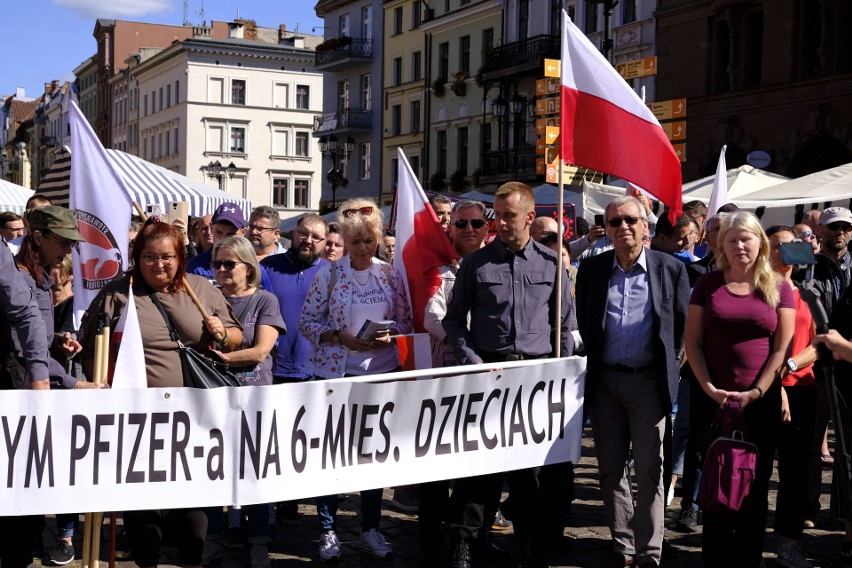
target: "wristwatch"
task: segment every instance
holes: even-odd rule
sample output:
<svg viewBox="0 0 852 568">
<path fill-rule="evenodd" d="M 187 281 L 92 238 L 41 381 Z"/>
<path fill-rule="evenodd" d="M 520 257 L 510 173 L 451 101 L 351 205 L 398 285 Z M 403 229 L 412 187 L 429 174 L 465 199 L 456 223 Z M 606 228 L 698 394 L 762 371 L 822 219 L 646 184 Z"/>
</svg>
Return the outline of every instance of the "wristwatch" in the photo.
<svg viewBox="0 0 852 568">
<path fill-rule="evenodd" d="M 224 350 L 227 346 L 228 336 L 228 332 L 226 328 L 221 339 L 217 341 L 217 346 L 218 346 L 220 350 Z"/>
<path fill-rule="evenodd" d="M 796 371 L 798 370 L 798 366 L 795 360 L 792 357 L 788 359 L 786 364 L 789 369 L 791 373 Z"/>
</svg>

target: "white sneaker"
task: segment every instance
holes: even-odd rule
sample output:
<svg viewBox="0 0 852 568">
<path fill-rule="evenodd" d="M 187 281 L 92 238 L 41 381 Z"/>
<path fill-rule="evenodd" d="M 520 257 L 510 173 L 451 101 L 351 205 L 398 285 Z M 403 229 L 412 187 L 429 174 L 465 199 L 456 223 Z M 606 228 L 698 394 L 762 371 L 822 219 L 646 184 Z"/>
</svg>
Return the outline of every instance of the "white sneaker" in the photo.
<svg viewBox="0 0 852 568">
<path fill-rule="evenodd" d="M 377 529 L 371 529 L 366 532 L 361 532 L 359 544 L 362 550 L 369 553 L 378 558 L 383 558 L 392 553 L 392 549 L 387 544 L 383 535 Z"/>
<path fill-rule="evenodd" d="M 341 558 L 340 543 L 339 539 L 334 531 L 323 532 L 321 536 L 321 541 L 319 549 L 319 558 L 323 561 L 328 561 L 334 559 L 338 560 Z"/>
<path fill-rule="evenodd" d="M 250 552 L 250 568 L 271 568 L 271 561 L 269 555 L 268 549 L 266 545 L 251 545 Z"/>
<path fill-rule="evenodd" d="M 672 503 L 675 495 L 675 487 L 674 485 L 670 485 L 666 494 L 666 507 L 671 506 Z"/>
<path fill-rule="evenodd" d="M 808 560 L 796 542 L 791 540 L 790 542 L 780 544 L 778 550 L 776 560 L 776 564 L 789 568 L 813 568 L 813 564 Z"/>
</svg>

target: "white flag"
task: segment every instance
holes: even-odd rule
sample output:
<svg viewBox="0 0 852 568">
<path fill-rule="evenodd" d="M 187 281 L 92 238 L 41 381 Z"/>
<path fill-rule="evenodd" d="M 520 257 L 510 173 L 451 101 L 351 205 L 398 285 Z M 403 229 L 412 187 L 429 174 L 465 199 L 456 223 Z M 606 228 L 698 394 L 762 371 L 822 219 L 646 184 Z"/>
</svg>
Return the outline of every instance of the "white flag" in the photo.
<svg viewBox="0 0 852 568">
<path fill-rule="evenodd" d="M 74 282 L 73 286 L 75 324 L 79 325 L 83 313 L 97 294 L 106 284 L 122 276 L 127 266 L 127 255 L 131 208 L 130 197 L 118 172 L 113 170 L 105 150 L 77 105 L 72 100 L 69 107 L 69 118 L 71 130 L 71 156 L 70 207 L 78 212 L 78 229 L 85 239 L 75 249 L 73 256 Z"/>
<path fill-rule="evenodd" d="M 113 332 L 112 342 L 117 352 L 112 378 L 112 388 L 147 388 L 147 378 L 141 334 L 132 289 L 128 295 L 128 302 Z"/>
<path fill-rule="evenodd" d="M 728 203 L 728 181 L 725 155 L 727 146 L 724 144 L 721 150 L 713 185 L 710 201 L 708 207 L 708 217 L 714 216 L 720 207 Z"/>
</svg>

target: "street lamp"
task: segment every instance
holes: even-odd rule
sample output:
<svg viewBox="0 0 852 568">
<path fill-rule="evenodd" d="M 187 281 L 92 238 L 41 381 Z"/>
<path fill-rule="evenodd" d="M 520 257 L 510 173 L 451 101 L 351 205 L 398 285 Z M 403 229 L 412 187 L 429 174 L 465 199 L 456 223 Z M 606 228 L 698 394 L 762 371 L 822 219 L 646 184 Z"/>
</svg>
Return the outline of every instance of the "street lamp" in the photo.
<svg viewBox="0 0 852 568">
<path fill-rule="evenodd" d="M 229 179 L 233 178 L 236 172 L 237 168 L 232 161 L 227 167 L 223 167 L 220 161 L 216 160 L 215 162 L 211 162 L 206 166 L 207 175 L 213 178 L 216 178 L 218 183 L 219 189 L 222 190 L 223 172 L 227 174 Z"/>
<path fill-rule="evenodd" d="M 518 180 L 519 164 L 519 154 L 521 141 L 522 131 L 526 123 L 524 112 L 527 108 L 529 104 L 528 98 L 517 93 L 509 101 L 499 95 L 492 103 L 492 111 L 495 116 L 506 125 L 506 132 L 508 132 L 508 112 L 510 108 L 514 127 L 513 134 L 513 179 Z M 532 113 L 533 108 L 530 104 L 529 108 Z"/>
<path fill-rule="evenodd" d="M 610 53 L 614 47 L 614 42 L 610 35 L 610 23 L 613 13 L 614 8 L 619 4 L 619 0 L 586 0 L 588 4 L 587 9 L 597 9 L 597 4 L 603 4 L 604 20 L 604 39 L 600 51 L 609 62 L 610 60 Z"/>
<path fill-rule="evenodd" d="M 348 160 L 355 147 L 355 141 L 351 136 L 347 137 L 343 147 L 339 149 L 337 136 L 332 134 L 327 136 L 321 136 L 319 140 L 319 146 L 322 156 L 331 160 L 333 166 L 328 171 L 326 175 L 327 181 L 331 184 L 332 196 L 332 208 L 336 210 L 336 188 L 345 180 L 341 167 L 341 163 L 344 159 Z"/>
</svg>

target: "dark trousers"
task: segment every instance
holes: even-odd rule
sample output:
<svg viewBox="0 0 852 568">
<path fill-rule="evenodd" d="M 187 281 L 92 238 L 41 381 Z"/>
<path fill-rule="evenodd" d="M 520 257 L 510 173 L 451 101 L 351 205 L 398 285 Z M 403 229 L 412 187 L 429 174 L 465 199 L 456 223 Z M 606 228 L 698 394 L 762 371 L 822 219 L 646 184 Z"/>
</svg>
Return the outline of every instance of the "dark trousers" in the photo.
<svg viewBox="0 0 852 568">
<path fill-rule="evenodd" d="M 4 568 L 25 568 L 33 562 L 33 549 L 40 536 L 44 526 L 44 516 L 39 515 L 31 516 L 0 517 L 0 565 Z"/>
<path fill-rule="evenodd" d="M 421 553 L 431 552 L 434 557 L 438 555 L 444 542 L 443 523 L 446 519 L 449 505 L 449 480 L 441 480 L 419 484 L 419 501 L 418 524 L 420 548 Z"/>
<path fill-rule="evenodd" d="M 816 412 L 816 386 L 796 386 L 785 388 L 788 398 L 791 415 L 791 422 L 780 426 L 777 444 L 779 483 L 774 528 L 775 532 L 785 537 L 795 539 L 801 537 L 804 522 L 808 514 L 809 502 L 809 476 L 811 452 Z"/>
<path fill-rule="evenodd" d="M 758 568 L 761 564 L 768 508 L 769 479 L 772 473 L 780 411 L 780 391 L 775 387 L 767 396 L 748 405 L 743 412 L 748 428 L 746 439 L 756 445 L 759 452 L 755 477 L 747 500 L 734 517 L 721 517 L 705 512 L 702 539 L 702 554 L 705 567 Z"/>
<path fill-rule="evenodd" d="M 683 374 L 683 380 L 690 380 L 689 429 L 684 457 L 684 468 L 682 480 L 682 494 L 681 509 L 698 509 L 696 501 L 703 468 L 703 452 L 707 445 L 705 438 L 709 427 L 715 415 L 717 407 L 700 386 L 691 371 Z"/>
<path fill-rule="evenodd" d="M 142 568 L 152 567 L 158 564 L 161 545 L 165 543 L 177 545 L 179 549 L 181 564 L 188 565 L 200 565 L 201 561 L 208 521 L 206 511 L 202 509 L 176 509 L 165 510 L 126 511 L 124 517 L 128 539 L 136 564 Z"/>
</svg>

